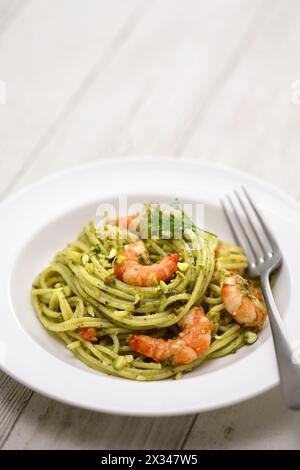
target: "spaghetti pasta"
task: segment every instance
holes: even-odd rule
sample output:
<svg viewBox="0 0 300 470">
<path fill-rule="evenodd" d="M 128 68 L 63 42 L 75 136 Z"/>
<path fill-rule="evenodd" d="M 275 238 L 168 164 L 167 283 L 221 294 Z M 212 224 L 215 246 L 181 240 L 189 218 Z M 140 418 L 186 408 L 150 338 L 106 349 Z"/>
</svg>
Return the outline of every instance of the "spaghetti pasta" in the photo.
<svg viewBox="0 0 300 470">
<path fill-rule="evenodd" d="M 247 259 L 241 248 L 226 244 L 226 249 L 218 253 L 220 242 L 216 236 L 193 226 L 183 232 L 181 238 L 175 238 L 172 229 L 169 238 L 161 236 L 144 238 L 143 242 L 147 255 L 147 260 L 140 260 L 146 266 L 157 264 L 171 253 L 177 253 L 178 265 L 175 273 L 170 279 L 145 286 L 128 284 L 116 276 L 115 263 L 127 245 L 139 241 L 139 235 L 112 223 L 106 224 L 97 229 L 91 221 L 82 231 L 76 240 L 56 255 L 48 267 L 37 276 L 32 289 L 32 305 L 42 325 L 61 339 L 71 353 L 87 365 L 103 373 L 139 381 L 160 380 L 171 377 L 180 378 L 182 373 L 190 371 L 209 358 L 217 358 L 234 352 L 246 343 L 246 328 L 236 323 L 233 317 L 226 312 L 221 295 L 222 271 L 227 270 L 241 273 L 247 266 Z M 201 306 L 211 324 L 211 344 L 207 351 L 192 362 L 185 364 L 175 364 L 167 360 L 158 362 L 131 349 L 129 344 L 132 335 L 141 333 L 167 341 L 178 336 L 180 323 L 194 306 Z"/>
</svg>

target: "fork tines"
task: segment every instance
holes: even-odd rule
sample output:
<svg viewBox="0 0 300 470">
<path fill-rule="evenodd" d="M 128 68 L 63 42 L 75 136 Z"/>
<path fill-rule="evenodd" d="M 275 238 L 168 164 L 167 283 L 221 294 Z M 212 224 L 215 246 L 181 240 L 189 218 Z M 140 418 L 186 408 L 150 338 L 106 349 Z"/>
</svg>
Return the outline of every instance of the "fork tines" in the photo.
<svg viewBox="0 0 300 470">
<path fill-rule="evenodd" d="M 281 255 L 277 243 L 245 188 L 241 187 L 240 189 L 234 191 L 233 195 L 227 195 L 225 199 L 221 201 L 222 207 L 234 235 L 238 244 L 242 246 L 249 260 L 249 274 L 255 277 L 261 275 L 269 267 L 274 268 L 274 264 L 280 264 L 281 260 Z"/>
</svg>

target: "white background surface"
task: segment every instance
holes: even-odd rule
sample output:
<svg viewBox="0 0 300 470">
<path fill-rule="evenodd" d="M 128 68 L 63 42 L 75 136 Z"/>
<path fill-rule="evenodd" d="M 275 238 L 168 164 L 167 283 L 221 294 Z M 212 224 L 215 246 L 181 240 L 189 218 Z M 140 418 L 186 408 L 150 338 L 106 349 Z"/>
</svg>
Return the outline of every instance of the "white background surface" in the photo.
<svg viewBox="0 0 300 470">
<path fill-rule="evenodd" d="M 300 3 L 296 0 L 161 0 L 0 0 L 0 80 L 5 81 L 7 90 L 6 104 L 0 104 L 0 199 L 26 184 L 59 169 L 82 162 L 115 156 L 125 158 L 129 155 L 166 154 L 225 163 L 263 177 L 300 199 L 299 181 L 300 105 L 293 102 L 292 83 L 300 79 L 299 45 L 300 37 L 299 21 Z M 236 449 L 247 448 L 270 449 L 275 448 L 300 449 L 300 414 L 285 410 L 277 389 L 250 401 L 225 409 L 200 415 L 176 418 L 126 418 L 83 411 L 51 401 L 32 392 L 1 374 L 0 436 L 2 449 L 73 448 L 189 448 Z"/>
</svg>

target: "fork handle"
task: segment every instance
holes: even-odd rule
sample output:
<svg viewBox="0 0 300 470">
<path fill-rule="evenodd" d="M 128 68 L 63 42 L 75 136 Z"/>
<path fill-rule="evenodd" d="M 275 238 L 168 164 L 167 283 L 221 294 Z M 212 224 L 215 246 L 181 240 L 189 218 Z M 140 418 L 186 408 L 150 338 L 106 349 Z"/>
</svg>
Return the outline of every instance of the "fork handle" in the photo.
<svg viewBox="0 0 300 470">
<path fill-rule="evenodd" d="M 285 326 L 277 309 L 271 289 L 269 279 L 269 274 L 262 277 L 262 287 L 269 315 L 269 319 L 273 335 L 273 339 L 278 363 L 281 387 L 285 401 L 288 407 L 295 410 L 300 410 L 300 349 L 298 353 L 298 359 L 296 356 L 296 352 L 292 349 Z"/>
</svg>

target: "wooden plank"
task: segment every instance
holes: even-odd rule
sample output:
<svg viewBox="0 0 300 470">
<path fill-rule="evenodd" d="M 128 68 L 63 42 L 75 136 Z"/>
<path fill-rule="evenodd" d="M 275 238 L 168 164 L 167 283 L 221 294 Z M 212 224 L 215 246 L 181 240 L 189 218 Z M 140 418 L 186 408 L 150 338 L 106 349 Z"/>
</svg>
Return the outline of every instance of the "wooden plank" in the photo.
<svg viewBox="0 0 300 470">
<path fill-rule="evenodd" d="M 1 372 L 0 373 L 0 388 L 1 392 L 0 397 L 0 448 L 6 440 L 10 432 L 31 396 L 32 392 L 27 388 L 21 385 Z"/>
<path fill-rule="evenodd" d="M 185 444 L 185 449 L 210 449 L 214 450 L 225 449 L 231 449 L 235 450 L 246 449 L 259 449 L 264 450 L 287 449 L 300 450 L 300 437 L 299 432 L 300 420 L 300 416 L 298 412 L 287 410 L 281 398 L 279 388 L 276 389 L 241 404 L 230 407 L 217 411 L 198 415 L 196 422 Z"/>
<path fill-rule="evenodd" d="M 3 449 L 114 449 L 179 449 L 192 421 L 192 416 L 176 418 L 143 418 L 123 417 L 86 411 L 63 405 L 35 394 L 19 419 L 18 424 L 12 431 L 5 444 Z"/>
<path fill-rule="evenodd" d="M 22 11 L 6 31 L 2 34 L 0 46 L 1 79 L 7 83 L 7 104 L 0 107 L 0 195 L 4 193 L 9 184 L 22 173 L 24 165 L 33 149 L 37 151 L 44 134 L 49 130 L 49 139 L 54 131 L 56 119 L 63 117 L 71 108 L 75 107 L 79 96 L 89 85 L 95 74 L 104 70 L 111 58 L 112 51 L 116 51 L 126 43 L 126 38 L 134 28 L 134 24 L 142 13 L 147 4 L 138 0 L 109 1 L 90 0 L 87 9 L 85 0 L 42 0 L 32 0 Z"/>
<path fill-rule="evenodd" d="M 0 449 L 7 438 L 11 430 L 27 403 L 32 393 L 30 390 L 16 382 L 5 374 L 0 371 L 0 388 L 1 392 L 0 397 Z M 9 27 L 11 23 L 16 17 L 22 8 L 26 7 L 27 1 L 25 0 L 0 0 L 0 38 Z M 0 79 L 2 79 L 3 70 L 0 66 Z"/>
<path fill-rule="evenodd" d="M 207 106 L 200 106 L 196 109 L 192 118 L 193 123 L 187 134 L 182 136 L 184 144 L 180 144 L 175 153 L 182 155 L 187 154 L 196 158 L 204 158 L 231 165 L 247 171 L 274 183 L 294 196 L 300 198 L 298 179 L 298 153 L 300 138 L 298 130 L 300 125 L 300 105 L 292 102 L 291 84 L 300 77 L 300 63 L 295 60 L 300 39 L 300 32 L 297 19 L 300 13 L 300 3 L 296 0 L 272 2 L 272 8 L 266 1 L 267 13 L 263 24 L 260 20 L 239 55 L 239 59 L 229 75 L 221 75 L 221 85 L 214 90 L 214 97 Z M 277 33 L 284 30 L 284 34 Z"/>
<path fill-rule="evenodd" d="M 300 65 L 294 61 L 297 50 L 299 31 L 297 25 L 299 2 L 292 0 L 289 4 L 281 1 L 274 3 L 258 2 L 255 9 L 251 2 L 252 14 L 243 8 L 238 12 L 247 18 L 247 24 L 242 23 L 240 37 L 227 18 L 227 28 L 212 41 L 205 35 L 202 41 L 205 45 L 204 51 L 197 52 L 195 34 L 184 31 L 184 39 L 174 41 L 169 48 L 169 56 L 176 57 L 175 49 L 179 58 L 194 65 L 189 73 L 182 73 L 188 68 L 180 61 L 181 69 L 169 59 L 168 66 L 162 73 L 163 64 L 168 61 L 166 50 L 157 51 L 153 40 L 150 50 L 155 50 L 155 54 L 145 54 L 142 61 L 133 63 L 131 58 L 141 54 L 142 34 L 150 41 L 151 17 L 147 16 L 118 58 L 83 97 L 83 102 L 47 144 L 29 171 L 25 173 L 20 184 L 24 184 L 47 173 L 72 164 L 105 156 L 121 156 L 132 153 L 136 154 L 151 153 L 186 155 L 227 163 L 266 178 L 296 196 L 300 196 L 293 164 L 297 159 L 299 132 L 299 105 L 292 104 L 290 87 L 292 82 L 300 76 Z M 219 73 L 212 74 L 200 54 L 207 58 L 212 56 L 216 59 L 210 66 Z M 163 44 L 163 29 L 158 27 L 157 43 Z M 228 56 L 219 45 L 225 41 L 232 54 Z M 202 12 L 203 23 L 207 22 L 212 10 Z M 225 72 L 229 62 L 232 67 L 232 75 Z M 122 90 L 118 89 L 119 76 L 122 76 Z M 206 31 L 199 18 L 199 31 Z M 286 31 L 284 35 L 276 34 L 279 29 Z M 179 55 L 181 51 L 189 51 L 188 55 Z M 53 154 L 58 155 L 59 159 L 50 159 Z M 284 58 L 284 67 L 281 66 L 280 58 Z M 205 77 L 201 77 L 203 70 L 207 70 Z M 243 47 L 232 47 L 242 42 Z M 240 23 L 234 16 L 232 22 Z"/>
<path fill-rule="evenodd" d="M 106 70 L 99 72 L 92 85 L 82 95 L 77 107 L 73 109 L 65 121 L 58 125 L 56 131 L 33 156 L 33 163 L 23 174 L 18 186 L 37 178 L 51 171 L 88 160 L 113 156 L 125 156 L 129 154 L 173 153 L 178 134 L 185 122 L 189 122 L 189 117 L 195 104 L 195 97 L 201 101 L 208 93 L 212 100 L 211 85 L 236 54 L 236 50 L 248 30 L 252 30 L 258 15 L 262 14 L 262 2 L 258 0 L 252 2 L 231 0 L 227 2 L 217 1 L 200 3 L 196 0 L 174 2 L 170 0 L 164 0 L 162 9 L 161 2 L 154 3 L 148 13 L 143 17 L 123 48 L 116 53 Z"/>
</svg>

